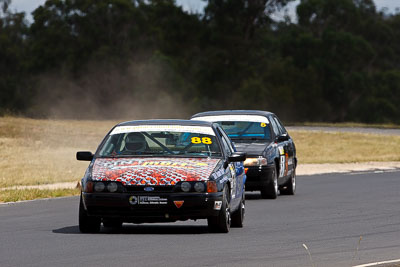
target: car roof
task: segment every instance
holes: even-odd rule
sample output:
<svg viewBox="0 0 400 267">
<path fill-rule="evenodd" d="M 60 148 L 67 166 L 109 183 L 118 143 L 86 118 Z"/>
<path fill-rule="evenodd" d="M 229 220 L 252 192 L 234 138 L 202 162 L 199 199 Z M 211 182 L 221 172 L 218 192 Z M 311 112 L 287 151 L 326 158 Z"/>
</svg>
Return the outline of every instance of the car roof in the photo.
<svg viewBox="0 0 400 267">
<path fill-rule="evenodd" d="M 211 111 L 203 112 L 192 115 L 192 117 L 191 118 L 207 116 L 229 115 L 259 115 L 263 116 L 272 115 L 274 114 L 272 112 L 257 110 L 222 110 L 218 111 Z"/>
<path fill-rule="evenodd" d="M 167 119 L 156 119 L 152 120 L 137 120 L 122 122 L 117 125 L 118 126 L 122 126 L 143 125 L 178 125 L 197 126 L 207 126 L 212 127 L 214 123 L 212 122 L 201 121 L 187 120 Z"/>
</svg>

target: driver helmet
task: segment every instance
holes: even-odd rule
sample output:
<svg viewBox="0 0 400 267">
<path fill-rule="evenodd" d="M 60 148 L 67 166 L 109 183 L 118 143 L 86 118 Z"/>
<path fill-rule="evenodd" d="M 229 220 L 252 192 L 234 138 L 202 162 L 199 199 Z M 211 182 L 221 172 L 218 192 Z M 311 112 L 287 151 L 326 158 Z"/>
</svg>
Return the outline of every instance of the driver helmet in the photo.
<svg viewBox="0 0 400 267">
<path fill-rule="evenodd" d="M 142 133 L 136 132 L 132 133 L 130 133 L 126 136 L 125 141 L 125 150 L 135 152 L 141 152 L 145 151 L 147 147 L 147 143 L 145 137 Z"/>
</svg>

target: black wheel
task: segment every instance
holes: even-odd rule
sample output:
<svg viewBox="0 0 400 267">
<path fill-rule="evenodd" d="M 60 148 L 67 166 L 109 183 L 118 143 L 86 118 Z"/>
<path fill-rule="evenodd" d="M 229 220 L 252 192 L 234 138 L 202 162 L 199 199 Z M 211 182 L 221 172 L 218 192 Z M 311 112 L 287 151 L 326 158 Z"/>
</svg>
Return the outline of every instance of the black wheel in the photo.
<svg viewBox="0 0 400 267">
<path fill-rule="evenodd" d="M 296 177 L 295 170 L 294 170 L 289 180 L 283 187 L 280 191 L 281 194 L 288 195 L 294 195 L 296 190 Z"/>
<path fill-rule="evenodd" d="M 96 233 L 100 231 L 100 225 L 101 221 L 100 218 L 93 217 L 89 217 L 84 209 L 83 204 L 82 195 L 80 199 L 79 212 L 79 228 L 80 232 L 85 233 Z"/>
<path fill-rule="evenodd" d="M 223 190 L 223 197 L 221 209 L 218 216 L 211 217 L 207 218 L 209 230 L 212 232 L 224 233 L 228 233 L 230 229 L 231 223 L 230 203 L 229 202 L 230 197 L 229 194 L 229 190 L 228 186 L 225 186 Z"/>
<path fill-rule="evenodd" d="M 245 215 L 245 194 L 243 189 L 243 192 L 242 197 L 240 202 L 239 207 L 236 211 L 232 213 L 232 217 L 231 226 L 233 227 L 242 228 L 243 226 L 244 219 Z"/>
<path fill-rule="evenodd" d="M 272 181 L 267 185 L 262 188 L 261 189 L 261 197 L 264 199 L 276 199 L 278 195 L 278 183 L 277 179 L 278 179 L 277 175 L 277 171 L 276 168 L 274 168 L 272 176 Z"/>
<path fill-rule="evenodd" d="M 103 217 L 103 226 L 107 228 L 118 229 L 120 229 L 122 226 L 123 222 L 121 220 L 117 219 L 106 218 L 104 219 Z"/>
</svg>

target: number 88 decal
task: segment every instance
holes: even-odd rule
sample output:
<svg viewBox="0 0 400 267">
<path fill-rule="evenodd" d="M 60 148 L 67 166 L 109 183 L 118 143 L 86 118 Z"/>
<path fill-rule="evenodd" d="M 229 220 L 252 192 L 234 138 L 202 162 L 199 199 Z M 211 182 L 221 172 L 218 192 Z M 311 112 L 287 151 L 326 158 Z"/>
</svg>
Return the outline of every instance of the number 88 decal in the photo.
<svg viewBox="0 0 400 267">
<path fill-rule="evenodd" d="M 207 137 L 199 138 L 201 137 L 192 137 L 191 140 L 192 143 L 195 144 L 201 144 L 199 143 L 208 144 L 212 144 L 212 142 L 211 138 Z"/>
</svg>

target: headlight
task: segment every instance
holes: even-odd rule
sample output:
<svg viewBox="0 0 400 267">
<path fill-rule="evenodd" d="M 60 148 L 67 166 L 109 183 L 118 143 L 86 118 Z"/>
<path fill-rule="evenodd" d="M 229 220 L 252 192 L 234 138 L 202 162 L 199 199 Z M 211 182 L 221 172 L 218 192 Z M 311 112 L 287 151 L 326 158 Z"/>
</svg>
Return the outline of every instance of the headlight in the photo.
<svg viewBox="0 0 400 267">
<path fill-rule="evenodd" d="M 196 182 L 194 186 L 195 191 L 198 192 L 203 192 L 205 188 L 204 183 L 200 182 Z"/>
<path fill-rule="evenodd" d="M 105 186 L 104 183 L 100 182 L 97 182 L 96 184 L 95 182 L 94 189 L 96 192 L 100 192 L 104 190 Z"/>
<path fill-rule="evenodd" d="M 112 182 L 107 185 L 107 190 L 112 193 L 117 191 L 118 187 L 118 185 L 114 182 Z"/>
<path fill-rule="evenodd" d="M 188 182 L 183 182 L 181 185 L 181 190 L 184 192 L 189 192 L 191 188 L 191 184 Z"/>
<path fill-rule="evenodd" d="M 258 166 L 267 165 L 267 159 L 263 157 L 260 157 L 256 158 L 247 158 L 244 162 L 244 166 Z"/>
</svg>

